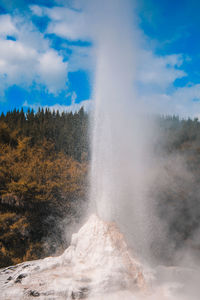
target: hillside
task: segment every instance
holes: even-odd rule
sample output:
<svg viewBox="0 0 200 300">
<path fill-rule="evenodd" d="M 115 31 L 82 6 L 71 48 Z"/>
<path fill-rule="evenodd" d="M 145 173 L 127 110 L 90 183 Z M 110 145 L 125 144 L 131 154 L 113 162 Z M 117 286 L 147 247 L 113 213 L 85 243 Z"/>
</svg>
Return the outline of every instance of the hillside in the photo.
<svg viewBox="0 0 200 300">
<path fill-rule="evenodd" d="M 61 114 L 53 112 L 40 110 L 35 114 L 31 110 L 26 114 L 15 110 L 0 117 L 0 267 L 46 256 L 55 252 L 64 250 L 67 244 L 66 233 L 62 222 L 69 223 L 80 217 L 80 212 L 76 210 L 77 204 L 81 208 L 85 201 L 87 188 L 88 150 L 87 133 L 88 117 L 82 109 L 77 113 L 63 113 Z"/>
<path fill-rule="evenodd" d="M 86 205 L 88 186 L 87 177 L 90 159 L 88 134 L 89 120 L 88 114 L 82 109 L 76 113 L 60 113 L 41 109 L 36 113 L 30 110 L 26 113 L 14 110 L 0 116 L 0 267 L 18 263 L 23 261 L 35 259 L 62 252 L 68 244 L 68 232 L 71 223 L 80 219 L 83 214 Z M 156 199 L 156 211 L 165 224 L 166 233 L 173 248 L 180 248 L 187 244 L 199 253 L 200 248 L 198 236 L 200 219 L 199 181 L 200 177 L 200 123 L 197 119 L 193 120 L 182 120 L 177 117 L 158 117 L 159 138 L 155 149 L 155 153 L 161 169 L 151 196 Z M 166 253 L 164 244 L 161 256 L 166 255 L 166 261 L 170 252 Z"/>
</svg>

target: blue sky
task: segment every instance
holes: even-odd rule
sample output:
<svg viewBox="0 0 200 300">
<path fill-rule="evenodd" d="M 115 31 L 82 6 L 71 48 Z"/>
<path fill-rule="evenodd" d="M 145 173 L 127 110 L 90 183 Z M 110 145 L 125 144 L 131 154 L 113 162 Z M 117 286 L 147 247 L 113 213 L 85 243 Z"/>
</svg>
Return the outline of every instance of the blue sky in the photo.
<svg viewBox="0 0 200 300">
<path fill-rule="evenodd" d="M 141 21 L 140 25 L 146 36 L 155 42 L 155 53 L 159 55 L 182 54 L 184 61 L 181 68 L 188 74 L 188 78 L 185 77 L 183 80 L 179 80 L 174 84 L 177 86 L 186 84 L 190 81 L 193 83 L 198 83 L 200 73 L 199 69 L 200 47 L 199 31 L 200 25 L 200 20 L 199 16 L 200 10 L 200 2 L 197 0 L 178 0 L 174 1 L 166 0 L 159 1 L 153 0 L 141 1 L 141 4 L 139 14 Z"/>
<path fill-rule="evenodd" d="M 41 106 L 62 110 L 67 109 L 77 110 L 82 104 L 87 108 L 91 105 L 92 88 L 95 66 L 94 62 L 93 43 L 90 37 L 89 28 L 85 25 L 84 12 L 80 10 L 77 0 L 9 0 L 0 0 L 0 112 L 22 107 L 26 110 L 29 106 L 35 109 Z M 184 117 L 200 117 L 200 41 L 199 37 L 200 25 L 200 2 L 196 0 L 141 0 L 136 3 L 135 16 L 140 38 L 139 52 L 138 56 L 141 63 L 137 71 L 138 78 L 137 82 L 138 96 L 145 102 L 149 98 L 161 113 L 179 114 Z"/>
</svg>

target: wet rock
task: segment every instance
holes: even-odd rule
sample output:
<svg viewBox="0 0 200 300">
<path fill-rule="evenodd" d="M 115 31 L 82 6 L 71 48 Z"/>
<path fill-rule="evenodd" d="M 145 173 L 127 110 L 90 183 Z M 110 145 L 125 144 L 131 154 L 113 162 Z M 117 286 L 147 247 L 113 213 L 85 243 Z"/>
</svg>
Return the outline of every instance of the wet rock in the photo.
<svg viewBox="0 0 200 300">
<path fill-rule="evenodd" d="M 10 276 L 6 279 L 5 284 L 8 284 L 13 278 Z"/>
<path fill-rule="evenodd" d="M 75 292 L 76 291 L 72 291 L 71 296 L 72 299 L 85 299 L 87 296 L 88 298 L 89 290 L 87 287 L 84 287 L 79 290 Z"/>
<path fill-rule="evenodd" d="M 43 296 L 51 296 L 55 294 L 56 293 L 52 290 L 45 292 L 42 293 Z"/>
<path fill-rule="evenodd" d="M 26 275 L 28 274 L 23 273 L 21 274 L 16 278 L 15 283 L 21 283 L 22 279 L 28 276 Z"/>
<path fill-rule="evenodd" d="M 27 265 L 22 266 L 22 270 L 23 269 L 27 268 L 32 265 L 28 264 L 25 264 Z"/>
<path fill-rule="evenodd" d="M 28 293 L 27 291 L 28 296 L 37 297 L 41 296 L 40 295 L 40 293 L 38 291 L 34 290 L 28 290 Z"/>
<path fill-rule="evenodd" d="M 7 279 L 7 281 L 9 281 L 13 279 L 12 276 L 9 276 Z"/>
</svg>

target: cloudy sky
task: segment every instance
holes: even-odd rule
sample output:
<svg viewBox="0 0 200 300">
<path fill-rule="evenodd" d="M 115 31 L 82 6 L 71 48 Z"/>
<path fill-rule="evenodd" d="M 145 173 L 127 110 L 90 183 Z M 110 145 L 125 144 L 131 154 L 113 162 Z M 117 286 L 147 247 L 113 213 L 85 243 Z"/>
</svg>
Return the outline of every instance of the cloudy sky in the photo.
<svg viewBox="0 0 200 300">
<path fill-rule="evenodd" d="M 93 83 L 95 71 L 94 37 L 91 30 L 92 24 L 90 18 L 83 10 L 81 4 L 84 0 L 0 0 L 0 112 L 22 107 L 26 110 L 29 106 L 36 109 L 40 106 L 53 108 L 61 110 L 66 109 L 77 109 L 82 105 L 88 109 L 91 104 Z M 158 111 L 162 113 L 178 114 L 184 117 L 191 117 L 200 116 L 200 41 L 199 37 L 200 27 L 200 2 L 196 0 L 141 0 L 135 3 L 135 18 L 133 27 L 133 38 L 136 42 L 138 49 L 137 54 L 136 79 L 137 95 L 147 105 L 156 106 Z"/>
</svg>

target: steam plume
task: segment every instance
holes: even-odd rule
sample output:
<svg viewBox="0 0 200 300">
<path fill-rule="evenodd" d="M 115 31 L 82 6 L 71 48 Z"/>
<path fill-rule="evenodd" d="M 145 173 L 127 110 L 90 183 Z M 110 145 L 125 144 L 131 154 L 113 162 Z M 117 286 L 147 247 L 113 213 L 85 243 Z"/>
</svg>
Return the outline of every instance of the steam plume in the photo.
<svg viewBox="0 0 200 300">
<path fill-rule="evenodd" d="M 150 200 L 148 195 L 151 179 L 152 151 L 152 125 L 145 110 L 138 101 L 134 86 L 134 81 L 136 77 L 137 51 L 136 42 L 134 39 L 134 18 L 132 1 L 111 0 L 109 1 L 101 1 L 101 5 L 93 6 L 93 15 L 95 19 L 94 33 L 96 48 L 97 63 L 94 90 L 94 95 L 95 103 L 93 124 L 92 145 L 91 190 L 90 199 L 99 216 L 104 219 L 117 221 L 132 241 L 139 252 L 143 252 L 143 256 L 149 255 L 151 241 L 153 233 L 153 227 L 154 219 L 152 211 L 152 202 L 150 206 L 148 202 Z"/>
</svg>

